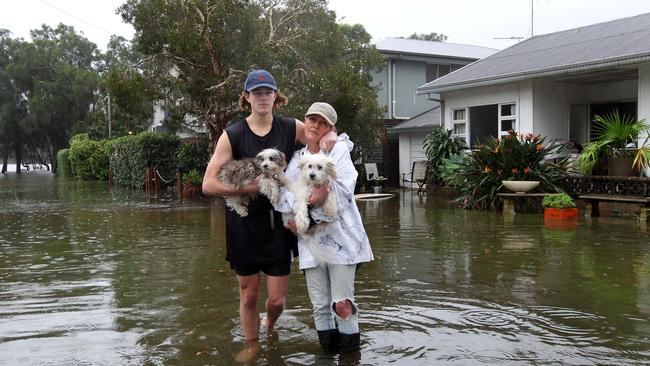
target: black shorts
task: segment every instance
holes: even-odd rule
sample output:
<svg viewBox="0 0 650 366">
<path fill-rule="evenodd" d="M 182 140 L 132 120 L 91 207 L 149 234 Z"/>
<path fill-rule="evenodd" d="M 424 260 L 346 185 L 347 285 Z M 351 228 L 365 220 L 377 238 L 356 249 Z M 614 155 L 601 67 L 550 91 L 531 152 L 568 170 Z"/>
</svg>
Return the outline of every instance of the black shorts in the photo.
<svg viewBox="0 0 650 366">
<path fill-rule="evenodd" d="M 237 265 L 231 264 L 231 268 L 240 276 L 248 276 L 256 274 L 261 271 L 269 276 L 285 276 L 290 274 L 291 264 L 292 262 L 288 261 L 283 263 L 266 264 L 252 265 Z"/>
</svg>

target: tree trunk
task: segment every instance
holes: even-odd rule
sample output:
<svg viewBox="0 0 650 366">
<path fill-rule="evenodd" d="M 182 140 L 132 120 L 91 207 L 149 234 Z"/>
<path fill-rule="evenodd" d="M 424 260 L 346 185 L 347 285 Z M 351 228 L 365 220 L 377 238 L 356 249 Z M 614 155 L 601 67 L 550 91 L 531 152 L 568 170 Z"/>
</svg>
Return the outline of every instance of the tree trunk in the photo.
<svg viewBox="0 0 650 366">
<path fill-rule="evenodd" d="M 9 156 L 8 151 L 5 151 L 3 154 L 3 164 L 1 172 L 1 174 L 5 174 L 7 173 L 8 163 L 8 158 Z"/>
<path fill-rule="evenodd" d="M 15 151 L 14 151 L 16 159 L 16 172 L 17 174 L 21 174 L 22 156 L 22 144 L 18 141 L 16 144 Z"/>
</svg>

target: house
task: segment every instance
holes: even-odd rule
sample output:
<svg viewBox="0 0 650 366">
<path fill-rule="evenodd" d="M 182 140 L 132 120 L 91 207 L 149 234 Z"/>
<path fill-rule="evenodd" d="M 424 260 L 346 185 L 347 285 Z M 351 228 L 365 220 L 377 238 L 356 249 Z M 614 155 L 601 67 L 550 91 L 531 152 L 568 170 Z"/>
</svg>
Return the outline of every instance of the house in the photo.
<svg viewBox="0 0 650 366">
<path fill-rule="evenodd" d="M 418 95 L 441 99 L 441 116 L 443 126 L 473 146 L 489 136 L 498 137 L 512 129 L 522 133 L 533 133 L 545 136 L 549 139 L 572 140 L 580 144 L 588 143 L 591 138 L 593 116 L 615 109 L 632 116 L 650 121 L 650 13 L 533 37 L 417 88 Z"/>
<path fill-rule="evenodd" d="M 373 86 L 377 87 L 378 104 L 385 108 L 384 123 L 386 130 L 383 137 L 383 151 L 364 158 L 369 162 L 383 162 L 383 173 L 388 176 L 391 184 L 395 185 L 400 179 L 400 173 L 410 171 L 411 162 L 423 159 L 422 141 L 427 134 L 440 125 L 440 118 L 438 96 L 434 94 L 416 94 L 417 88 L 423 84 L 444 76 L 473 62 L 497 52 L 495 49 L 470 45 L 395 38 L 389 38 L 376 42 L 376 47 L 386 60 L 386 64 L 380 71 L 373 73 Z M 402 126 L 391 128 L 402 122 Z"/>
<path fill-rule="evenodd" d="M 152 124 L 149 126 L 148 131 L 157 132 L 170 132 L 163 124 L 163 121 L 167 118 L 169 118 L 169 115 L 167 103 L 170 103 L 166 100 L 154 101 L 154 111 Z M 185 122 L 176 133 L 176 135 L 183 140 L 206 136 L 206 130 L 204 126 L 196 127 L 197 123 L 196 122 L 197 118 L 186 114 L 185 119 L 184 117 Z"/>
</svg>

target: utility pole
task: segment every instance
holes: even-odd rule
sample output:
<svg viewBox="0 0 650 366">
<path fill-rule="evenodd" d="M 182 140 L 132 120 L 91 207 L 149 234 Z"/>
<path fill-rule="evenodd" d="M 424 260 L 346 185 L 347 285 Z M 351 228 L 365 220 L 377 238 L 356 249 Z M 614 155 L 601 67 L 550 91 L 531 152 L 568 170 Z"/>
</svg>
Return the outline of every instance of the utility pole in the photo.
<svg viewBox="0 0 650 366">
<path fill-rule="evenodd" d="M 112 134 L 111 127 L 111 100 L 110 95 L 109 93 L 107 97 L 108 103 L 107 109 L 108 121 L 108 138 L 110 139 Z"/>
</svg>

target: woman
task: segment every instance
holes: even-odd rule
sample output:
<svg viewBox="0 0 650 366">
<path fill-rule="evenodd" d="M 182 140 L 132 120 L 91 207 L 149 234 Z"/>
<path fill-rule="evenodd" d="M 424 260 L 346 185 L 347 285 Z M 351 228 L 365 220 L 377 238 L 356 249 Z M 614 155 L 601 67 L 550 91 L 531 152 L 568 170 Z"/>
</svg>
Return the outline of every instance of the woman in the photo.
<svg viewBox="0 0 650 366">
<path fill-rule="evenodd" d="M 327 154 L 320 149 L 319 142 L 325 135 L 333 131 L 337 118 L 337 113 L 329 104 L 317 102 L 313 104 L 306 113 L 305 124 L 306 147 L 296 152 L 288 166 L 285 175 L 291 182 L 298 179 L 298 161 L 306 155 L 324 153 L 336 162 L 337 180 L 327 189 L 315 190 L 308 201 L 312 207 L 310 214 L 315 225 L 323 225 L 315 234 L 317 242 L 324 243 L 326 239 L 329 245 L 321 244 L 319 251 L 330 251 L 325 257 L 330 258 L 327 263 L 319 263 L 310 251 L 309 242 L 302 237 L 298 236 L 299 259 L 300 269 L 304 270 L 310 299 L 313 306 L 314 320 L 321 346 L 327 349 L 334 349 L 340 346 L 342 351 L 350 351 L 358 348 L 360 343 L 360 334 L 358 320 L 358 308 L 354 301 L 354 283 L 357 266 L 361 263 L 372 261 L 373 257 L 368 238 L 363 227 L 360 214 L 354 199 L 354 190 L 358 173 L 354 167 L 349 152 L 352 146 L 346 134 L 341 135 L 331 151 Z M 337 194 L 337 217 L 333 219 L 324 214 L 318 204 L 324 201 L 327 194 Z M 290 212 L 293 204 L 293 195 L 284 189 L 280 202 L 275 208 L 282 212 Z M 295 233 L 295 223 L 289 221 L 287 227 Z"/>
<path fill-rule="evenodd" d="M 239 306 L 240 318 L 246 341 L 255 346 L 259 335 L 260 320 L 257 306 L 260 283 L 260 271 L 266 274 L 267 289 L 266 316 L 261 323 L 271 330 L 282 312 L 286 301 L 292 251 L 296 244 L 296 237 L 281 225 L 281 215 L 275 211 L 266 196 L 258 195 L 249 203 L 249 215 L 243 218 L 230 209 L 226 213 L 226 237 L 227 251 L 226 258 L 237 275 L 240 299 Z M 275 148 L 283 152 L 288 157 L 292 155 L 296 141 L 305 142 L 303 123 L 296 119 L 273 116 L 273 110 L 287 103 L 287 98 L 279 92 L 274 77 L 267 70 L 254 70 L 248 74 L 239 102 L 242 110 L 251 112 L 246 118 L 227 127 L 219 139 L 204 176 L 202 189 L 205 194 L 226 196 L 231 195 L 255 195 L 259 192 L 259 185 L 251 184 L 238 190 L 219 181 L 217 175 L 221 168 L 230 160 L 256 156 L 259 152 L 267 148 Z M 331 135 L 323 141 L 329 141 L 329 148 L 336 142 L 336 135 Z"/>
</svg>

